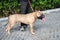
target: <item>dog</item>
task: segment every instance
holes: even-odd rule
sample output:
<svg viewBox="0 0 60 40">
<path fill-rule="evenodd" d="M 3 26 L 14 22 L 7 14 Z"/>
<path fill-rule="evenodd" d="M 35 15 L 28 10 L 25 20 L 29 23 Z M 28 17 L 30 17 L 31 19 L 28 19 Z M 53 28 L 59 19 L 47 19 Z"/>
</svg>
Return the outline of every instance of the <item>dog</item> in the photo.
<svg viewBox="0 0 60 40">
<path fill-rule="evenodd" d="M 40 19 L 44 21 L 45 19 L 45 15 L 40 11 L 36 11 L 31 13 L 25 14 L 16 14 L 10 15 L 8 18 L 8 22 L 9 20 L 6 30 L 9 35 L 10 33 L 10 31 L 16 22 L 24 23 L 25 24 L 29 24 L 31 33 L 34 34 L 35 34 L 33 27 L 33 25 L 36 20 L 36 19 Z"/>
</svg>

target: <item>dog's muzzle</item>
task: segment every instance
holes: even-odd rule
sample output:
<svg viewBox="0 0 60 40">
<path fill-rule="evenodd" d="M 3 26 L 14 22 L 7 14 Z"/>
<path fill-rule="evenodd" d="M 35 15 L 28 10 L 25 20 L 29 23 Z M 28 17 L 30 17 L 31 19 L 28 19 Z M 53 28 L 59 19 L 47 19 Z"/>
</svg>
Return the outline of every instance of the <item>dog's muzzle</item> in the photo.
<svg viewBox="0 0 60 40">
<path fill-rule="evenodd" d="M 43 21 L 45 21 L 45 15 L 43 14 L 39 17 L 37 18 L 40 19 Z"/>
</svg>

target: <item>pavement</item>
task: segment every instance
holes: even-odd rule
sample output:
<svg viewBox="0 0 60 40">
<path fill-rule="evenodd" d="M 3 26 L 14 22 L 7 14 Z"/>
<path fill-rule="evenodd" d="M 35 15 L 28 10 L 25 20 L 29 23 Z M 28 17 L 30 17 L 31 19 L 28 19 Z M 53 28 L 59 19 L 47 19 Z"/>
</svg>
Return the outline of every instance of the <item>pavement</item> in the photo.
<svg viewBox="0 0 60 40">
<path fill-rule="evenodd" d="M 1 20 L 0 23 L 0 40 L 60 40 L 60 11 L 52 11 L 54 12 L 49 12 L 49 14 L 45 14 L 46 18 L 46 20 L 47 21 L 43 22 L 39 19 L 38 18 L 34 24 L 34 29 L 36 34 L 34 35 L 32 35 L 29 29 L 29 25 L 26 30 L 27 31 L 20 31 L 19 28 L 19 24 L 15 24 L 13 28 L 11 30 L 11 35 L 8 35 L 6 31 L 5 31 L 7 23 L 8 23 L 8 19 L 6 20 Z"/>
</svg>

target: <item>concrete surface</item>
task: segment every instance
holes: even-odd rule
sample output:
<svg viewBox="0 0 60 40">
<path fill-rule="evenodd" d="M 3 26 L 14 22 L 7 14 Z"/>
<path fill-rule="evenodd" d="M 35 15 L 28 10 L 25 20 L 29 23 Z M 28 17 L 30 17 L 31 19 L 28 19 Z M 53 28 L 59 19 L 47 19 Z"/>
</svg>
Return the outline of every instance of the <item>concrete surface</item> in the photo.
<svg viewBox="0 0 60 40">
<path fill-rule="evenodd" d="M 34 29 L 36 34 L 34 35 L 32 35 L 29 29 L 29 25 L 27 29 L 25 29 L 27 30 L 23 32 L 19 30 L 19 28 L 18 24 L 14 25 L 14 26 L 11 30 L 11 35 L 8 35 L 6 31 L 5 32 L 6 26 L 6 25 L 8 22 L 8 20 L 6 20 L 0 21 L 0 40 L 60 40 L 60 11 L 55 12 L 57 11 L 53 12 L 48 13 L 50 14 L 45 14 L 46 18 L 46 20 L 47 21 L 43 22 L 40 20 L 38 18 L 34 24 Z"/>
</svg>

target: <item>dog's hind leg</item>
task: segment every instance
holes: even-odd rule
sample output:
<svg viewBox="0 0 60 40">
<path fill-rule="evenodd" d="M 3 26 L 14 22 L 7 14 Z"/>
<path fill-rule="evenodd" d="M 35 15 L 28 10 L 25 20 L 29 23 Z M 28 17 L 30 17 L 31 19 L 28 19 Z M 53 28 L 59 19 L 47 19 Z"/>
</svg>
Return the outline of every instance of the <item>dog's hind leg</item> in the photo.
<svg viewBox="0 0 60 40">
<path fill-rule="evenodd" d="M 10 27 L 10 24 L 8 24 L 6 30 L 8 33 L 9 35 L 10 33 L 10 29 L 9 31 Z"/>
<path fill-rule="evenodd" d="M 10 33 L 11 28 L 15 25 L 13 24 L 8 24 L 7 27 L 6 31 L 7 31 L 9 35 Z"/>
</svg>

